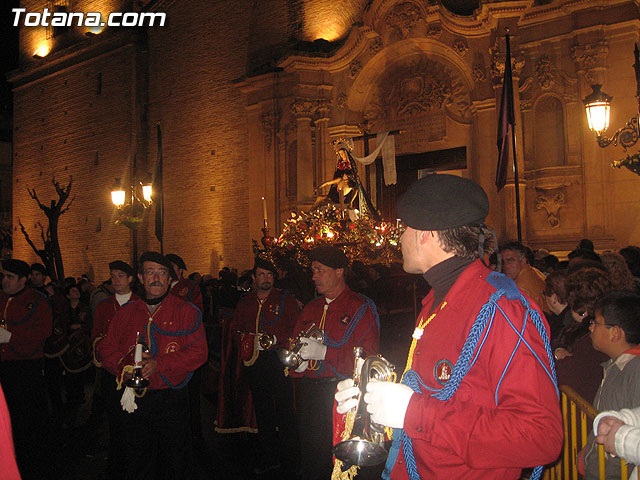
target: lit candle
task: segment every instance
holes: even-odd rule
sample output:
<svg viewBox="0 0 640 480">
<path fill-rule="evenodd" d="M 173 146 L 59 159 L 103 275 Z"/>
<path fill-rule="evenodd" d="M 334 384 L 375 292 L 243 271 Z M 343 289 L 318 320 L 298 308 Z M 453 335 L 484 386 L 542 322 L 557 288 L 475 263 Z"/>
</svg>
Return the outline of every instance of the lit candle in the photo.
<svg viewBox="0 0 640 480">
<path fill-rule="evenodd" d="M 265 229 L 267 226 L 267 207 L 265 198 L 263 195 L 262 199 L 263 211 L 263 217 Z"/>
<path fill-rule="evenodd" d="M 143 348 L 142 344 L 136 344 L 134 359 L 135 365 L 135 366 L 139 366 L 139 364 L 142 360 L 142 352 Z"/>
</svg>

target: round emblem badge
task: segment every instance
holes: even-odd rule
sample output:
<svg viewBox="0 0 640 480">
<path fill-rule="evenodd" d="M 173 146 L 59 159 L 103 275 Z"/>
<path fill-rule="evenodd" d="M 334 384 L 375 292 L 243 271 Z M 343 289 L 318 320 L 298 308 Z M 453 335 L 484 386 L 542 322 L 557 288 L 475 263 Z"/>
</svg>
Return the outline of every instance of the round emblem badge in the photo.
<svg viewBox="0 0 640 480">
<path fill-rule="evenodd" d="M 176 342 L 171 342 L 166 346 L 165 353 L 172 353 L 177 351 L 178 349 L 178 343 Z"/>
<path fill-rule="evenodd" d="M 453 370 L 453 364 L 449 360 L 443 359 L 436 363 L 434 370 L 434 376 L 436 381 L 441 385 L 445 385 L 450 378 Z"/>
</svg>

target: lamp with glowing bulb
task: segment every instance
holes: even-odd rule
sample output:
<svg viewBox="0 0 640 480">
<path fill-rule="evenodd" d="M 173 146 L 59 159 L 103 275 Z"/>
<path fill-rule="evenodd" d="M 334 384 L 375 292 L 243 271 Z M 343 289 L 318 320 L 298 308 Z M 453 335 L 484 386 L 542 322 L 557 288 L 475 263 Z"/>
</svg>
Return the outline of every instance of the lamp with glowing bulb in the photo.
<svg viewBox="0 0 640 480">
<path fill-rule="evenodd" d="M 638 44 L 636 42 L 634 50 L 635 62 L 633 66 L 635 70 L 636 82 L 636 97 L 638 101 L 638 109 L 636 115 L 631 118 L 624 127 L 619 128 L 610 138 L 603 136 L 604 132 L 608 129 L 612 97 L 601 91 L 602 85 L 598 84 L 592 85 L 592 93 L 583 99 L 590 131 L 595 131 L 598 145 L 603 148 L 613 145 L 614 147 L 620 145 L 625 152 L 636 144 L 640 136 L 639 122 L 640 118 L 640 64 Z M 623 166 L 640 176 L 640 151 L 632 155 L 627 154 L 624 159 L 613 161 L 612 165 L 619 168 Z"/>
</svg>

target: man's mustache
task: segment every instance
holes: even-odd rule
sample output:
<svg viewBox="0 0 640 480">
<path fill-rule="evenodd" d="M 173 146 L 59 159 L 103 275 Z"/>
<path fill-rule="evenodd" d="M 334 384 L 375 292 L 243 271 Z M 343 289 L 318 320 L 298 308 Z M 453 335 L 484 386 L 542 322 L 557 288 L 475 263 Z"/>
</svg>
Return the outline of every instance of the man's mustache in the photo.
<svg viewBox="0 0 640 480">
<path fill-rule="evenodd" d="M 150 284 L 150 286 L 154 286 L 163 287 L 163 284 L 160 282 L 155 281 Z"/>
</svg>

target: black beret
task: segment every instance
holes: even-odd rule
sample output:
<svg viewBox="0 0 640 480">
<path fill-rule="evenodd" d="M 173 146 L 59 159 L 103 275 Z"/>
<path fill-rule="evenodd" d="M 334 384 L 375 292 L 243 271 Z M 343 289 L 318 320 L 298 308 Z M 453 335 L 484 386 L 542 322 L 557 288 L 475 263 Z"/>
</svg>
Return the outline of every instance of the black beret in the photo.
<svg viewBox="0 0 640 480">
<path fill-rule="evenodd" d="M 30 267 L 30 271 L 36 271 L 41 273 L 45 275 L 47 275 L 47 270 L 45 266 L 40 263 L 32 263 Z"/>
<path fill-rule="evenodd" d="M 258 268 L 259 268 L 273 272 L 275 275 L 276 271 L 276 268 L 274 264 L 270 261 L 266 259 L 259 257 L 255 257 L 254 271 Z"/>
<path fill-rule="evenodd" d="M 163 255 L 158 252 L 152 251 L 147 251 L 142 254 L 140 258 L 139 263 L 142 265 L 145 261 L 149 261 L 157 263 L 166 267 L 173 276 L 173 267 L 170 261 Z"/>
<path fill-rule="evenodd" d="M 182 258 L 176 254 L 167 254 L 166 257 L 170 262 L 175 264 L 179 269 L 185 270 L 187 269 L 186 265 Z"/>
<path fill-rule="evenodd" d="M 128 275 L 129 276 L 133 276 L 134 274 L 133 268 L 128 264 L 126 262 L 119 260 L 115 260 L 117 261 L 110 262 L 109 265 L 109 269 L 112 270 L 118 270 L 122 271 Z"/>
<path fill-rule="evenodd" d="M 313 249 L 310 254 L 310 261 L 317 261 L 322 264 L 335 269 L 348 267 L 349 262 L 348 258 L 342 250 L 336 247 L 328 246 L 320 246 Z"/>
<path fill-rule="evenodd" d="M 9 259 L 2 262 L 3 270 L 17 275 L 19 277 L 28 277 L 31 271 L 30 265 L 21 260 L 15 259 Z"/>
<path fill-rule="evenodd" d="M 445 230 L 462 226 L 478 226 L 483 224 L 489 210 L 489 202 L 486 193 L 479 185 L 472 181 L 458 176 L 446 174 L 429 174 L 410 186 L 406 193 L 399 200 L 397 206 L 397 215 L 405 225 L 418 230 Z"/>
</svg>

